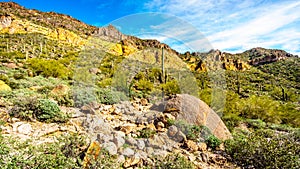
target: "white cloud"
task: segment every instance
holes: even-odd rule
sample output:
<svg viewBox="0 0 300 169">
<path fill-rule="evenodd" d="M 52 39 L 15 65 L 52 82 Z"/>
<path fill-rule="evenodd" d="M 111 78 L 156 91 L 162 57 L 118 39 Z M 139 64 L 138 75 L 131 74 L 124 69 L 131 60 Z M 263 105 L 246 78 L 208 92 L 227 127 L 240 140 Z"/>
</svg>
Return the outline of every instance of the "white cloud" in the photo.
<svg viewBox="0 0 300 169">
<path fill-rule="evenodd" d="M 176 0 L 155 0 L 145 4 L 145 8 L 154 12 L 162 12 L 174 15 L 189 22 L 197 27 L 210 41 L 214 47 L 223 50 L 236 51 L 240 51 L 259 46 L 268 48 L 281 48 L 290 52 L 299 52 L 300 26 L 300 1 L 268 1 L 262 0 L 258 1 L 248 0 L 241 1 L 237 0 L 228 1 L 224 0 L 192 0 L 188 1 Z M 172 29 L 177 36 L 190 36 L 187 31 L 189 29 L 179 30 Z M 196 43 L 198 39 L 190 39 L 192 44 Z"/>
</svg>

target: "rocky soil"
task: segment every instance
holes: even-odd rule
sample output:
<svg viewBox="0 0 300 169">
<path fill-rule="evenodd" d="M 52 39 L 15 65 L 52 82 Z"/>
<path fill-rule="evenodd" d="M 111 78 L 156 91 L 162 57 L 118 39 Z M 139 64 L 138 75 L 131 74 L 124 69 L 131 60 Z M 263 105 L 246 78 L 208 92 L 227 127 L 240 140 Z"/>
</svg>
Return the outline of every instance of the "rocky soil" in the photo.
<svg viewBox="0 0 300 169">
<path fill-rule="evenodd" d="M 216 151 L 212 151 L 204 142 L 197 142 L 187 139 L 186 133 L 181 132 L 177 125 L 169 125 L 168 120 L 174 120 L 178 117 L 169 111 L 161 111 L 151 110 L 152 104 L 145 99 L 137 99 L 131 102 L 126 101 L 119 104 L 111 105 L 98 104 L 96 103 L 84 106 L 80 108 L 75 108 L 61 107 L 62 111 L 68 113 L 73 117 L 66 123 L 59 124 L 55 123 L 30 122 L 22 121 L 16 118 L 11 118 L 5 113 L 0 114 L 2 118 L 9 122 L 1 128 L 3 135 L 17 138 L 21 140 L 32 139 L 34 144 L 39 144 L 47 142 L 53 142 L 57 141 L 55 136 L 66 132 L 81 133 L 89 136 L 90 148 L 96 147 L 100 147 L 107 150 L 112 155 L 117 155 L 118 162 L 123 164 L 123 168 L 133 168 L 151 165 L 155 163 L 155 158 L 162 158 L 171 153 L 178 153 L 186 156 L 188 160 L 192 161 L 198 168 L 237 168 L 234 164 L 230 163 L 223 152 L 222 144 Z"/>
</svg>

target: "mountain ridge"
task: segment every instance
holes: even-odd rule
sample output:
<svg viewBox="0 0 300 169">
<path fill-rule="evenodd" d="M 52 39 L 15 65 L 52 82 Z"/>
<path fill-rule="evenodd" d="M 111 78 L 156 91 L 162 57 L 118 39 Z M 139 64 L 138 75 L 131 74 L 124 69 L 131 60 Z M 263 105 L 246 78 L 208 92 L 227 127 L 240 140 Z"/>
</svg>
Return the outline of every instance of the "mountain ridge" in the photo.
<svg viewBox="0 0 300 169">
<path fill-rule="evenodd" d="M 129 39 L 132 41 L 142 41 L 142 46 L 139 42 L 135 45 L 139 46 L 163 47 L 177 54 L 180 54 L 176 50 L 172 49 L 169 45 L 162 43 L 157 40 L 153 39 L 154 40 L 148 39 L 141 39 L 137 37 L 133 36 L 126 35 L 117 30 L 113 25 L 109 25 L 105 27 L 98 27 L 87 24 L 77 19 L 65 14 L 60 14 L 52 11 L 48 12 L 42 12 L 35 9 L 28 9 L 14 2 L 0 2 L 1 11 L 1 21 L 0 19 L 3 28 L 3 22 L 8 16 L 14 15 L 21 16 L 21 14 L 26 14 L 22 16 L 22 18 L 27 16 L 29 21 L 30 20 L 35 22 L 39 22 L 43 24 L 55 26 L 55 28 L 62 28 L 70 30 L 80 35 L 82 32 L 86 35 L 91 36 L 101 36 L 105 35 L 114 39 L 114 40 L 125 41 L 120 43 L 126 44 L 131 42 L 125 42 Z M 280 56 L 284 56 L 291 57 L 289 56 L 299 57 L 280 49 L 266 49 L 260 47 L 256 47 L 245 51 L 241 53 L 237 53 L 221 52 L 228 55 L 237 55 L 245 53 L 251 53 L 252 51 L 264 51 L 269 50 L 272 54 L 272 50 L 281 53 Z M 68 21 L 60 23 L 61 22 L 56 23 L 57 20 L 51 21 L 51 19 L 57 17 L 61 17 Z M 254 65 L 260 64 L 255 60 L 249 62 Z M 114 37 L 117 32 L 118 38 Z M 220 51 L 217 49 L 211 49 L 215 51 Z M 259 52 L 260 56 L 264 53 Z M 13 11 L 13 9 L 17 9 L 17 11 Z M 49 18 L 50 15 L 53 18 Z M 78 25 L 74 27 L 74 25 Z M 260 49 L 265 49 L 261 50 Z M 27 14 L 26 13 L 27 10 Z"/>
</svg>

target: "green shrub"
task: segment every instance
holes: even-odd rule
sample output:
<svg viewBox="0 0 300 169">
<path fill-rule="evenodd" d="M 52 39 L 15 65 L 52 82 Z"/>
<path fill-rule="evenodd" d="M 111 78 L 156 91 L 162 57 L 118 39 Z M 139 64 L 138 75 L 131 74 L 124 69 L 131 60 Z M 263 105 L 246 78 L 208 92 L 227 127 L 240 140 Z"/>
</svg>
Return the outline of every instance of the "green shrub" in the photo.
<svg viewBox="0 0 300 169">
<path fill-rule="evenodd" d="M 153 137 L 156 133 L 156 131 L 146 128 L 143 129 L 138 131 L 139 133 L 138 139 L 139 138 L 149 138 Z"/>
<path fill-rule="evenodd" d="M 96 90 L 96 96 L 98 101 L 103 104 L 108 104 L 110 105 L 118 103 L 121 101 L 127 100 L 126 99 L 126 95 L 124 93 L 112 90 L 113 89 L 105 89 L 104 88 Z"/>
<path fill-rule="evenodd" d="M 166 157 L 162 159 L 157 159 L 155 166 L 155 168 L 164 169 L 192 169 L 196 168 L 194 164 L 185 157 L 183 155 L 177 154 L 171 154 Z"/>
<path fill-rule="evenodd" d="M 180 92 L 180 88 L 177 81 L 176 80 L 173 80 L 166 82 L 166 84 L 162 84 L 161 87 L 162 87 L 165 94 L 166 95 L 170 95 L 179 94 Z"/>
<path fill-rule="evenodd" d="M 141 79 L 135 83 L 135 89 L 141 91 L 144 95 L 145 96 L 149 95 L 153 89 L 154 87 L 153 83 L 150 82 L 150 81 L 142 79 Z"/>
<path fill-rule="evenodd" d="M 235 114 L 227 114 L 223 116 L 222 115 L 222 119 L 226 126 L 230 131 L 233 131 L 235 127 L 237 127 L 240 123 L 240 122 L 244 121 L 242 120 L 244 119 Z"/>
<path fill-rule="evenodd" d="M 167 127 L 174 125 L 175 125 L 175 123 L 176 121 L 172 119 L 167 119 Z"/>
<path fill-rule="evenodd" d="M 33 97 L 18 97 L 14 102 L 14 106 L 9 112 L 10 116 L 18 118 L 29 121 L 34 121 L 32 120 L 36 119 L 35 111 L 36 111 L 37 98 Z"/>
<path fill-rule="evenodd" d="M 110 155 L 105 149 L 101 149 L 99 155 L 95 158 L 96 157 L 91 157 L 89 158 L 93 160 L 91 160 L 89 165 L 85 167 L 88 169 L 117 169 L 122 168 L 121 166 L 122 164 L 117 162 L 117 160 L 116 156 Z"/>
<path fill-rule="evenodd" d="M 176 121 L 175 124 L 181 132 L 182 132 L 186 135 L 187 139 L 192 140 L 198 142 L 204 142 L 208 136 L 212 135 L 211 131 L 205 126 L 199 126 L 190 124 L 184 121 Z"/>
<path fill-rule="evenodd" d="M 39 99 L 37 102 L 36 109 L 36 111 L 35 109 L 37 119 L 41 121 L 54 122 L 62 122 L 66 121 L 67 116 L 62 113 L 58 105 L 54 102 L 48 99 Z"/>
<path fill-rule="evenodd" d="M 266 127 L 266 123 L 259 119 L 247 119 L 246 121 L 248 125 L 248 127 L 256 129 L 262 129 Z"/>
<path fill-rule="evenodd" d="M 95 93 L 95 89 L 93 89 L 82 87 L 77 87 L 73 89 L 73 96 L 74 104 L 76 107 L 80 107 L 82 106 L 90 103 L 97 100 Z"/>
<path fill-rule="evenodd" d="M 61 63 L 60 62 L 56 60 L 40 59 L 31 59 L 27 62 L 29 62 L 29 67 L 35 74 L 44 76 L 45 77 L 56 77 L 64 79 L 71 78 L 72 76 L 72 72 Z"/>
<path fill-rule="evenodd" d="M 15 100 L 14 107 L 9 111 L 10 116 L 19 118 L 25 120 L 32 121 L 36 119 L 40 121 L 51 122 L 65 122 L 68 118 L 68 116 L 64 114 L 60 111 L 60 109 L 56 103 L 48 99 L 39 99 L 35 97 L 23 97 L 25 98 L 20 98 Z"/>
<path fill-rule="evenodd" d="M 17 140 L 9 138 L 5 138 L 0 135 L 0 162 L 1 168 L 7 169 L 14 168 L 82 168 L 82 160 L 84 156 L 86 144 L 85 137 L 75 134 L 66 134 L 68 135 L 58 137 L 59 142 L 49 143 L 36 144 L 32 144 L 31 140 L 27 140 L 26 142 L 20 142 Z"/>
<path fill-rule="evenodd" d="M 221 139 L 220 141 L 216 136 L 212 135 L 208 136 L 205 140 L 205 144 L 206 143 L 208 147 L 212 148 L 214 150 L 218 147 L 219 147 L 221 143 Z"/>
<path fill-rule="evenodd" d="M 258 130 L 252 133 L 234 133 L 234 139 L 225 141 L 225 145 L 226 151 L 233 159 L 236 163 L 245 168 L 283 168 L 299 168 L 300 166 L 300 130 L 294 132 L 286 133 L 281 133 L 270 130 Z"/>
</svg>

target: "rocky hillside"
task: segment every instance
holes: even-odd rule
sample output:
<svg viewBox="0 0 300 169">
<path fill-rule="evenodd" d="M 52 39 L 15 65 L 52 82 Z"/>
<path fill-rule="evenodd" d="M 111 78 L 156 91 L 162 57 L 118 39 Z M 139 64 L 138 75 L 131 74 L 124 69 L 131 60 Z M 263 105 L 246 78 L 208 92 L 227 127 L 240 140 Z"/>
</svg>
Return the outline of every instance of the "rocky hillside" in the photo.
<svg viewBox="0 0 300 169">
<path fill-rule="evenodd" d="M 61 168 L 98 168 L 103 166 L 108 168 L 272 168 L 277 165 L 286 168 L 299 168 L 299 138 L 298 133 L 300 125 L 299 112 L 299 66 L 299 58 L 282 50 L 255 48 L 239 54 L 232 54 L 215 50 L 205 53 L 193 52 L 179 53 L 167 45 L 155 40 L 143 39 L 123 34 L 112 25 L 98 28 L 81 22 L 69 16 L 52 12 L 41 12 L 37 10 L 29 10 L 13 2 L 0 3 L 0 166 L 4 168 Z M 223 83 L 224 93 L 214 86 L 216 79 Z M 210 73 L 215 69 L 224 71 L 223 77 Z M 219 93 L 226 96 L 224 101 L 213 98 Z"/>
</svg>

